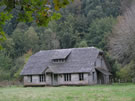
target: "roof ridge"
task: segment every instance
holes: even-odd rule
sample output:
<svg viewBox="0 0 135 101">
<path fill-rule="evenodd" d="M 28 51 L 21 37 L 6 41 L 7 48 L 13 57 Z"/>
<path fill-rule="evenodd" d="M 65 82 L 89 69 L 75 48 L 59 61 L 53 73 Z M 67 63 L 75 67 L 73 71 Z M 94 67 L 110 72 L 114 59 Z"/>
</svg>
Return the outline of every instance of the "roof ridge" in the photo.
<svg viewBox="0 0 135 101">
<path fill-rule="evenodd" d="M 98 48 L 94 47 L 94 46 L 91 46 L 91 47 L 79 47 L 79 48 L 50 49 L 50 50 L 41 50 L 39 52 L 44 52 L 45 51 L 73 50 L 73 49 L 91 49 L 92 47 L 93 49 L 98 49 Z M 100 50 L 100 49 L 99 49 Z"/>
</svg>

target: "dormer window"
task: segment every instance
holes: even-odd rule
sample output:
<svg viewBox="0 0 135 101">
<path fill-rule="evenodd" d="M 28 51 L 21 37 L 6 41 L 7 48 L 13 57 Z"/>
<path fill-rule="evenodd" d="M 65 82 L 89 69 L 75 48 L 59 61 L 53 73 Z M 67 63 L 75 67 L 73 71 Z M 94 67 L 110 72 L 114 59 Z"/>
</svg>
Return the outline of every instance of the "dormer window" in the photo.
<svg viewBox="0 0 135 101">
<path fill-rule="evenodd" d="M 66 61 L 65 59 L 53 59 L 53 62 L 56 63 L 62 63 Z"/>
<path fill-rule="evenodd" d="M 52 57 L 51 59 L 53 63 L 64 63 L 67 59 L 71 52 L 71 49 L 65 49 L 61 50 L 55 50 L 55 52 Z"/>
</svg>

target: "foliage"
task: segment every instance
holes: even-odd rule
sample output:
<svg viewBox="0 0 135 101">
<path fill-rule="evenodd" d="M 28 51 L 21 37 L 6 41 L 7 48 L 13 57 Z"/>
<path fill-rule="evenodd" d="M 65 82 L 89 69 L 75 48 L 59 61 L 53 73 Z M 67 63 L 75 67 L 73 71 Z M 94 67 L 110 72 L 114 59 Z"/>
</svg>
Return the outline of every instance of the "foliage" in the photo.
<svg viewBox="0 0 135 101">
<path fill-rule="evenodd" d="M 29 50 L 31 49 L 35 51 L 39 50 L 38 49 L 38 43 L 39 37 L 38 37 L 36 32 L 35 31 L 33 27 L 29 27 L 28 29 L 28 26 L 26 24 L 22 23 L 23 24 L 20 23 L 17 27 L 15 31 L 13 33 L 12 37 L 15 43 L 15 48 L 14 46 L 15 50 L 15 54 L 16 52 L 15 56 L 21 56 Z M 20 28 L 24 27 L 23 28 L 23 29 Z"/>
<path fill-rule="evenodd" d="M 51 30 L 53 29 L 46 29 L 44 32 L 39 35 L 40 41 L 40 49 L 44 50 L 48 49 L 52 49 L 59 48 L 59 42 L 57 38 L 56 37 L 56 33 Z"/>
<path fill-rule="evenodd" d="M 32 54 L 32 50 L 30 50 L 26 53 L 21 57 L 20 57 L 15 60 L 14 73 L 13 75 L 14 79 L 21 79 L 20 74 L 24 66 L 24 63 L 25 65 Z"/>
<path fill-rule="evenodd" d="M 9 80 L 10 76 L 10 72 L 12 65 L 13 67 L 12 60 L 9 56 L 4 53 L 6 52 L 0 51 L 0 82 L 2 80 L 6 80 L 4 79 Z"/>
<path fill-rule="evenodd" d="M 87 36 L 88 44 L 94 46 L 104 49 L 106 48 L 106 42 L 107 44 L 106 35 L 107 37 L 109 33 L 110 34 L 112 30 L 112 28 L 114 25 L 116 21 L 115 22 L 115 18 L 111 17 L 104 17 L 106 18 L 97 19 L 92 22 L 89 29 L 89 34 Z"/>
<path fill-rule="evenodd" d="M 84 41 L 81 41 L 78 46 L 77 44 L 77 47 L 88 47 L 87 43 L 84 39 Z"/>
<path fill-rule="evenodd" d="M 12 61 L 8 55 L 6 55 L 2 50 L 0 53 L 0 66 L 1 70 L 10 70 L 12 65 L 11 66 L 12 62 Z"/>
<path fill-rule="evenodd" d="M 8 35 L 6 40 L 2 42 L 2 46 L 4 46 L 3 50 L 7 53 L 6 54 L 10 55 L 8 56 L 13 56 L 14 54 L 15 49 L 14 51 L 14 49 L 15 45 L 14 40 L 10 37 Z"/>
<path fill-rule="evenodd" d="M 132 81 L 132 80 L 135 76 L 135 71 L 134 73 L 135 69 L 135 65 L 134 61 L 131 61 L 130 63 L 126 65 L 122 68 L 119 68 L 119 71 L 117 71 L 117 76 L 118 74 L 119 78 L 124 79 L 122 80 Z"/>
<path fill-rule="evenodd" d="M 32 50 L 31 49 L 26 53 L 24 54 L 24 58 L 25 62 L 24 60 L 25 64 L 27 63 L 29 58 L 30 58 L 31 55 L 32 57 Z"/>
<path fill-rule="evenodd" d="M 47 26 L 50 21 L 53 20 L 58 20 L 61 16 L 60 14 L 55 11 L 57 11 L 61 8 L 66 6 L 67 5 L 74 0 L 54 0 L 51 2 L 48 0 L 0 0 L 0 9 L 3 9 L 0 12 L 0 40 L 1 40 L 5 39 L 5 35 L 3 29 L 3 25 L 4 25 L 6 21 L 10 20 L 14 15 L 12 15 L 12 11 L 15 9 L 18 9 L 19 11 L 20 12 L 16 12 L 18 16 L 18 20 L 20 21 L 27 22 L 31 22 L 35 21 L 37 24 L 38 25 L 43 26 Z"/>
<path fill-rule="evenodd" d="M 44 8 L 43 7 L 44 3 L 42 2 L 47 0 L 25 0 L 20 3 L 15 2 L 15 7 L 13 3 L 11 2 L 15 0 L 10 0 L 11 5 L 10 6 L 9 2 L 5 5 L 9 5 L 9 7 L 4 7 L 0 6 L 1 7 L 0 12 L 4 10 L 3 9 L 13 16 L 11 20 L 6 22 L 4 27 L 3 25 L 4 30 L 7 34 L 6 35 L 7 40 L 2 42 L 3 50 L 8 57 L 7 62 L 9 57 L 10 58 L 12 62 L 11 62 L 9 68 L 11 68 L 10 73 L 9 79 L 13 78 L 18 80 L 20 78 L 19 74 L 24 65 L 30 56 L 25 55 L 30 53 L 33 54 L 38 51 L 43 50 L 62 48 L 86 47 L 95 46 L 98 48 L 102 49 L 107 52 L 108 50 L 107 44 L 108 40 L 107 40 L 110 35 L 112 28 L 115 24 L 116 20 L 116 17 L 121 14 L 119 0 L 83 0 L 76 0 L 72 3 L 69 1 L 73 1 L 71 0 L 54 0 L 46 2 L 47 5 Z M 115 62 L 114 60 L 109 58 L 109 61 L 114 69 L 113 71 L 114 75 L 116 71 L 115 68 Z M 56 21 L 51 19 L 56 19 L 60 17 L 60 14 L 61 15 L 62 15 L 61 19 L 60 19 Z M 44 25 L 42 26 L 49 25 L 46 27 L 36 26 L 39 25 Z M 25 23 L 19 22 L 18 19 L 22 21 L 27 22 Z M 68 4 L 70 4 L 64 8 L 63 7 Z M 41 12 L 45 9 L 47 9 L 43 12 Z M 43 9 L 39 10 L 41 8 L 43 8 Z M 23 3 L 26 2 L 25 4 Z M 56 5 L 53 4 L 55 3 Z M 34 8 L 37 7 L 39 8 Z M 49 11 L 51 10 L 52 12 Z"/>
<path fill-rule="evenodd" d="M 20 57 L 16 59 L 14 63 L 15 63 L 13 69 L 12 67 L 12 71 L 11 74 L 12 72 L 11 76 L 13 77 L 12 80 L 19 80 L 20 78 L 20 74 L 23 67 L 24 67 L 25 61 L 24 57 Z"/>
<path fill-rule="evenodd" d="M 10 19 L 12 16 L 7 12 L 0 12 L 0 50 L 2 48 L 1 45 L 1 41 L 5 40 L 6 39 L 5 34 L 3 30 L 3 26 L 4 26 L 6 21 Z"/>
<path fill-rule="evenodd" d="M 122 9 L 124 10 L 122 15 L 117 17 L 117 23 L 113 28 L 112 34 L 109 37 L 109 51 L 111 56 L 118 61 L 119 64 L 121 64 L 121 66 L 122 67 L 118 68 L 117 76 L 118 74 L 119 78 L 125 79 L 129 81 L 135 77 L 134 72 L 135 74 L 134 65 L 135 55 L 134 50 L 135 52 L 135 44 L 134 46 L 135 40 L 135 28 L 134 30 L 135 23 L 134 18 L 135 14 L 134 10 L 135 8 L 134 3 L 135 5 L 135 1 L 133 0 L 128 1 L 128 4 L 127 1 L 128 0 L 124 1 L 123 6 L 122 4 Z"/>
</svg>

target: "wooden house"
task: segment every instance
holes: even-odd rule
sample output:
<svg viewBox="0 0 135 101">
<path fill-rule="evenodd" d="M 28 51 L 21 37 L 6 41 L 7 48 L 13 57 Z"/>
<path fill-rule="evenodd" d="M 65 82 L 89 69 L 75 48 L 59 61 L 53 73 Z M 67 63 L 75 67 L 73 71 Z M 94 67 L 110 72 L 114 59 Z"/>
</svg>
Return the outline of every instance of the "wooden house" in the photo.
<svg viewBox="0 0 135 101">
<path fill-rule="evenodd" d="M 21 74 L 24 78 L 24 86 L 44 86 L 49 85 L 53 86 L 64 85 L 83 85 L 102 84 L 109 84 L 110 82 L 111 73 L 110 72 L 110 67 L 106 60 L 105 59 L 103 51 L 94 47 L 89 47 L 85 48 L 76 48 L 64 49 L 48 50 L 40 51 L 35 54 L 31 56 L 21 73 Z"/>
</svg>

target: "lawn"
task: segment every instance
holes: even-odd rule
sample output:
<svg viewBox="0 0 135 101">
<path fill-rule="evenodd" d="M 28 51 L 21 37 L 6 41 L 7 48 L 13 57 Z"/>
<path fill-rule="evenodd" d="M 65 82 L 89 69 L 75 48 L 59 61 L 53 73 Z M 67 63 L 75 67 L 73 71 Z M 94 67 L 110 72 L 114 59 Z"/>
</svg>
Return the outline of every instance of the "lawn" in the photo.
<svg viewBox="0 0 135 101">
<path fill-rule="evenodd" d="M 22 87 L 16 87 L 14 86 L 10 87 L 0 88 L 0 101 L 135 101 L 135 84 L 115 84 L 113 85 L 105 85 L 87 86 L 82 86 L 78 87 L 74 86 L 70 87 L 63 86 L 59 87 Z"/>
</svg>

